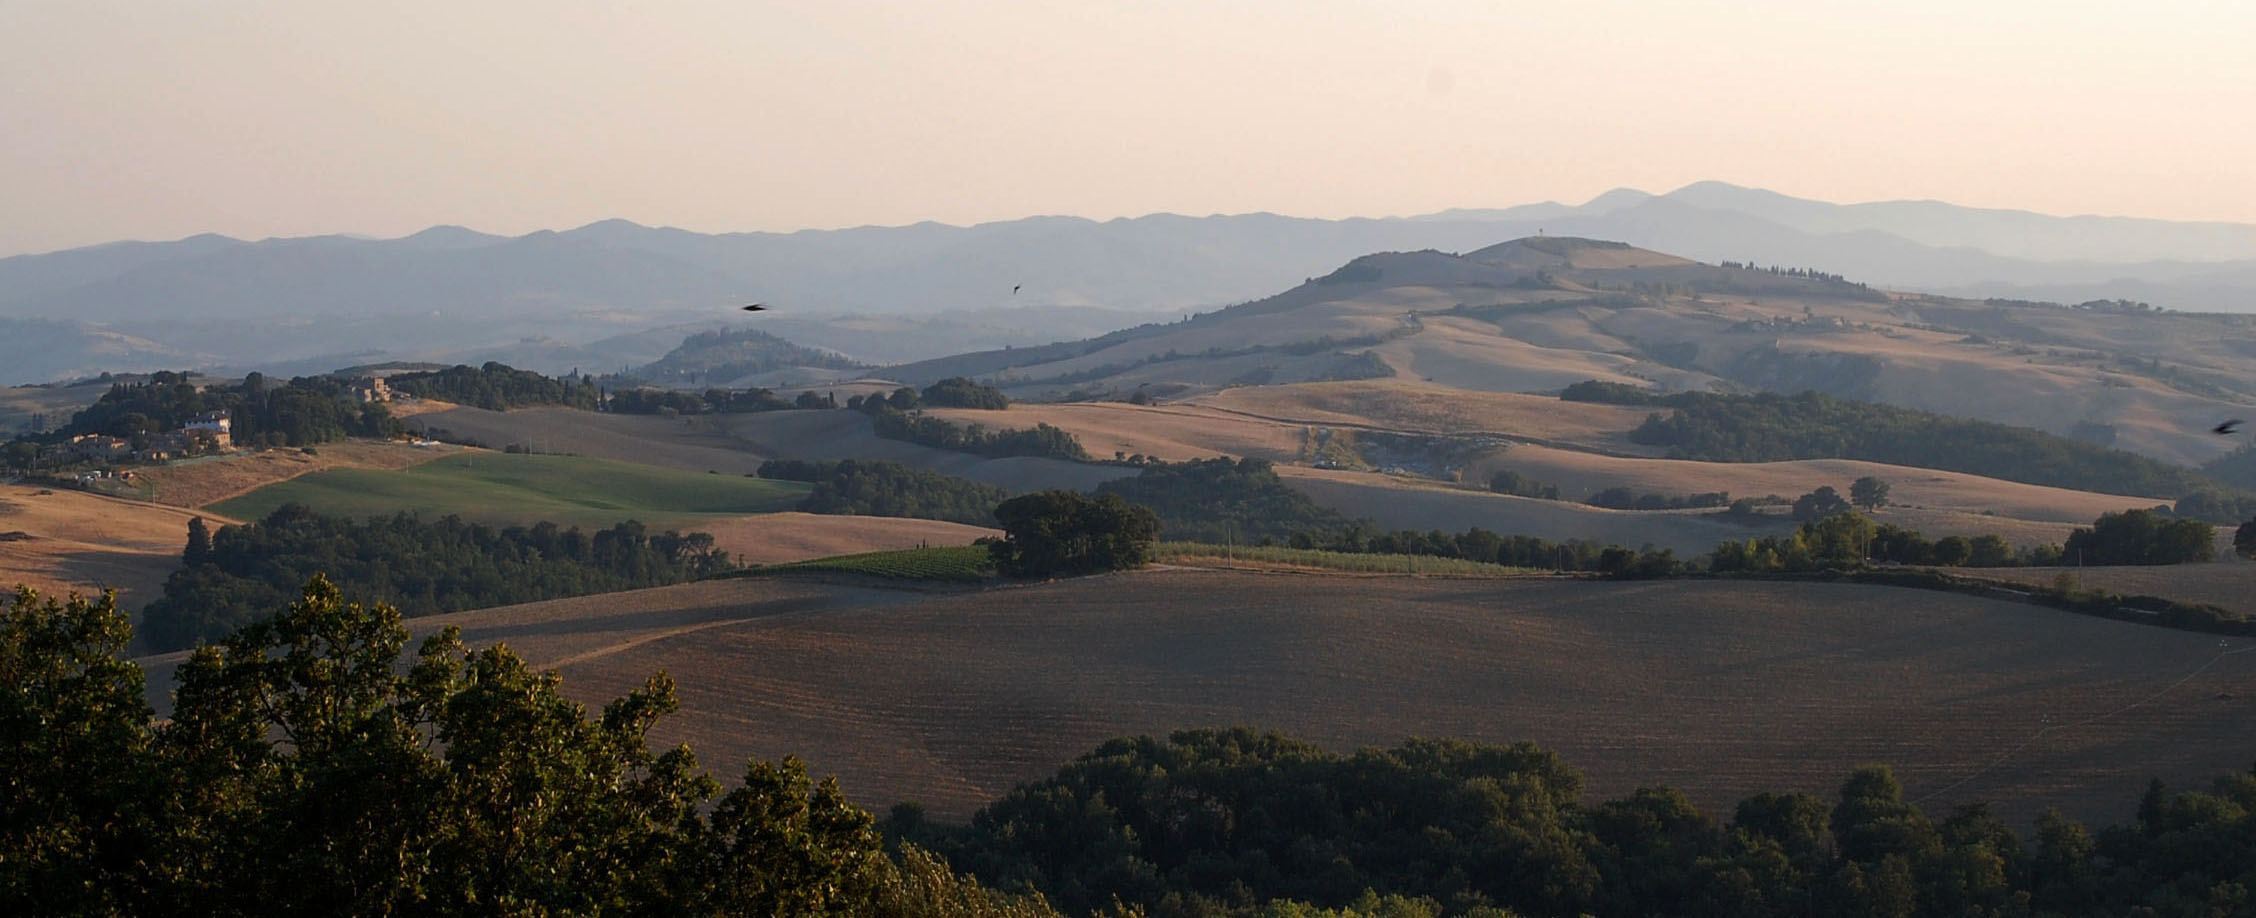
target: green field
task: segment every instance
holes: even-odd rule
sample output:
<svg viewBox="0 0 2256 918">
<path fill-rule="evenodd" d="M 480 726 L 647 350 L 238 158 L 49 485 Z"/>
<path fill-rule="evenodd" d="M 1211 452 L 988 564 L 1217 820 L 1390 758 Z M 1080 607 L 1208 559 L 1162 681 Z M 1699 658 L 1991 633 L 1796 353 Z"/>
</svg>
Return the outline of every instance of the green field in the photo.
<svg viewBox="0 0 2256 918">
<path fill-rule="evenodd" d="M 773 572 L 835 572 L 860 574 L 896 579 L 933 580 L 960 582 L 978 582 L 993 573 L 994 565 L 985 545 L 971 545 L 893 550 L 817 559 L 763 567 L 749 573 L 762 574 Z"/>
<path fill-rule="evenodd" d="M 693 529 L 702 520 L 791 509 L 806 495 L 809 485 L 737 476 L 705 474 L 578 456 L 482 453 L 450 456 L 403 470 L 335 469 L 308 474 L 211 505 L 208 510 L 242 519 L 260 519 L 284 503 L 297 502 L 325 514 L 361 517 L 412 511 L 429 520 L 456 514 L 464 519 L 505 525 L 547 521 L 596 529 L 632 518 L 655 528 Z"/>
</svg>

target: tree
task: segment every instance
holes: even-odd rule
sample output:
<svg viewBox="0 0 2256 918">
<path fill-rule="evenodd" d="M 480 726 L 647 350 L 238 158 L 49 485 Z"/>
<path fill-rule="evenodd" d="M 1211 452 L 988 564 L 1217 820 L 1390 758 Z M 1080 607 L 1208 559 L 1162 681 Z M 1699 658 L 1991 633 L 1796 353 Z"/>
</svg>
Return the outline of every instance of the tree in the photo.
<svg viewBox="0 0 2256 918">
<path fill-rule="evenodd" d="M 1832 486 L 1821 486 L 1815 490 L 1799 497 L 1792 503 L 1792 516 L 1798 521 L 1815 521 L 1851 509 L 1849 502 L 1844 500 Z"/>
<path fill-rule="evenodd" d="M 2064 554 L 2088 564 L 2172 564 L 2211 560 L 2214 556 L 2214 526 L 2195 520 L 2166 518 L 2149 510 L 2131 510 L 2101 515 L 2092 526 L 2074 530 L 2064 544 Z"/>
<path fill-rule="evenodd" d="M 2252 520 L 2238 527 L 2234 539 L 2234 546 L 2235 552 L 2245 558 L 2256 559 L 2256 520 Z"/>
<path fill-rule="evenodd" d="M 996 387 L 984 385 L 966 377 L 951 377 L 937 382 L 921 391 L 921 402 L 934 407 L 1000 410 L 1008 408 L 1011 399 Z"/>
<path fill-rule="evenodd" d="M 183 564 L 192 567 L 207 562 L 212 556 L 212 544 L 209 532 L 201 516 L 191 517 L 187 527 L 187 538 L 182 557 Z"/>
<path fill-rule="evenodd" d="M 1872 476 L 1865 476 L 1857 479 L 1851 484 L 1850 499 L 1854 504 L 1868 512 L 1887 505 L 1890 487 L 1887 482 Z"/>
<path fill-rule="evenodd" d="M 995 515 L 1007 535 L 990 546 L 999 570 L 1010 576 L 1030 577 L 1082 574 L 1141 567 L 1148 561 L 1160 527 L 1159 517 L 1150 510 L 1109 493 L 1090 497 L 1069 491 L 1053 490 L 1015 497 L 996 506 Z"/>
</svg>

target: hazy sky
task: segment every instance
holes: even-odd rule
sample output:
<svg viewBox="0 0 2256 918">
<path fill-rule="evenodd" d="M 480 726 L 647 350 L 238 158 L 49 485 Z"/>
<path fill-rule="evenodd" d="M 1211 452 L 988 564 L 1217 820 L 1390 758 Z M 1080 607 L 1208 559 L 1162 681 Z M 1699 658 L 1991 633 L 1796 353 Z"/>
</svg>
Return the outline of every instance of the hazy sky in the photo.
<svg viewBox="0 0 2256 918">
<path fill-rule="evenodd" d="M 509 235 L 615 217 L 709 231 L 994 220 L 1046 213 L 1092 216 L 1267 211 L 1306 216 L 1388 215 L 1588 197 L 1620 185 L 1659 191 L 1710 178 L 1835 201 L 1930 197 L 1979 206 L 2256 222 L 2256 2 L 1592 2 L 1038 2 L 926 3 L 500 0 L 278 0 L 0 0 L 0 254 L 211 231 L 251 238 L 336 232 L 395 235 L 446 222 Z"/>
</svg>

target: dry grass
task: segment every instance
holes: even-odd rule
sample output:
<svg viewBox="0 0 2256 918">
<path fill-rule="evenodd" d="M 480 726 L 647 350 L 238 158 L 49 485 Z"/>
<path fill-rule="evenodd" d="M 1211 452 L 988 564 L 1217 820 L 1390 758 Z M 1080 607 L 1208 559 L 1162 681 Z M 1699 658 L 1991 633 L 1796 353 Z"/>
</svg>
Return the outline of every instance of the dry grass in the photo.
<svg viewBox="0 0 2256 918">
<path fill-rule="evenodd" d="M 1891 484 L 1890 501 L 1911 507 L 1979 514 L 1986 511 L 2021 520 L 2086 524 L 2103 513 L 2155 506 L 2155 498 L 2107 495 L 1998 480 L 1980 476 L 1851 460 L 1807 460 L 1754 463 L 1724 463 L 1642 458 L 1624 458 L 1535 446 L 1517 446 L 1468 467 L 1464 476 L 1467 482 L 1487 482 L 1496 472 L 1508 469 L 1560 488 L 1565 498 L 1578 500 L 1611 486 L 1673 495 L 1725 491 L 1737 496 L 1779 495 L 1791 498 L 1828 484 L 1845 495 L 1856 478 L 1873 475 Z"/>
<path fill-rule="evenodd" d="M 108 586 L 119 589 L 123 605 L 134 608 L 159 594 L 164 579 L 178 566 L 189 519 L 197 514 L 183 509 L 68 490 L 49 490 L 21 485 L 0 485 L 0 532 L 24 532 L 30 539 L 0 541 L 0 588 L 11 588 L 20 583 L 57 596 L 72 592 L 91 595 Z M 214 529 L 233 520 L 202 513 Z"/>
<path fill-rule="evenodd" d="M 940 521 L 883 517 L 822 515 L 793 512 L 782 512 L 699 523 L 697 529 L 714 535 L 718 547 L 752 564 L 774 564 L 883 550 L 968 544 L 984 536 L 1000 536 L 998 530 Z"/>
<path fill-rule="evenodd" d="M 2017 821 L 2053 804 L 2085 819 L 2122 820 L 2150 774 L 2180 785 L 2246 765 L 2256 701 L 2256 654 L 2219 657 L 2216 638 L 1950 594 L 1853 585 L 1719 582 L 1608 583 L 1525 580 L 1358 579 L 1249 573 L 1156 571 L 963 593 L 931 594 L 760 580 L 723 581 L 458 614 L 418 624 L 462 624 L 472 642 L 506 641 L 536 663 L 560 670 L 568 692 L 590 703 L 620 695 L 660 668 L 679 679 L 684 711 L 659 729 L 660 742 L 691 741 L 711 769 L 732 774 L 746 758 L 798 753 L 868 806 L 915 798 L 953 819 L 1109 737 L 1204 725 L 1259 724 L 1344 750 L 1418 735 L 1536 741 L 1559 751 L 1605 796 L 1664 782 L 1717 809 L 1758 790 L 1830 793 L 1856 764 L 1884 761 L 1929 808 L 1986 799 Z"/>
<path fill-rule="evenodd" d="M 1460 532 L 1476 526 L 1501 534 L 1535 536 L 1552 540 L 1583 539 L 1638 548 L 1649 544 L 1687 556 L 1711 550 L 1718 542 L 1787 532 L 1793 524 L 1782 517 L 1751 525 L 1722 519 L 1710 511 L 1617 511 L 1568 502 L 1522 498 L 1373 473 L 1281 467 L 1278 471 L 1288 484 L 1322 505 L 1354 518 L 1366 518 L 1385 529 L 1409 529 Z"/>
<path fill-rule="evenodd" d="M 272 449 L 215 457 L 185 460 L 158 467 L 135 470 L 146 499 L 178 507 L 200 507 L 243 495 L 259 488 L 306 474 L 331 469 L 405 469 L 460 450 L 443 444 L 423 448 L 397 441 L 349 440 L 319 445 L 311 455 L 296 449 Z"/>
<path fill-rule="evenodd" d="M 443 429 L 455 438 L 467 438 L 498 450 L 517 443 L 539 452 L 565 453 L 692 471 L 739 475 L 754 472 L 765 456 L 752 452 L 710 419 L 610 414 L 557 407 L 540 407 L 504 412 L 458 407 L 419 415 L 414 422 L 422 429 Z"/>
<path fill-rule="evenodd" d="M 1512 434 L 1607 450 L 1636 451 L 1644 449 L 1628 442 L 1625 434 L 1642 422 L 1649 409 L 1562 401 L 1552 396 L 1470 391 L 1402 381 L 1363 381 L 1235 388 L 1191 399 L 1189 403 L 1264 418 L 1308 425 L 1346 425 L 1435 434 L 1490 433 Z"/>
</svg>

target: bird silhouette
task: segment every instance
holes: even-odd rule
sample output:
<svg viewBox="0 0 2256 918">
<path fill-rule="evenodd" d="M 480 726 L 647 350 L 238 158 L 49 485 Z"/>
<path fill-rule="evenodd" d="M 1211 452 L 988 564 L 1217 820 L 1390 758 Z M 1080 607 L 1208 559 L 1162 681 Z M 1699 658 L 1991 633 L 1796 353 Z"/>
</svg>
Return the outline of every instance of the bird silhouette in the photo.
<svg viewBox="0 0 2256 918">
<path fill-rule="evenodd" d="M 1012 294 L 1015 296 L 1019 292 L 1021 285 L 1014 285 L 1012 289 Z"/>
<path fill-rule="evenodd" d="M 2232 435 L 2238 432 L 2238 427 L 2245 422 L 2240 419 L 2232 419 L 2224 422 L 2213 428 L 2213 432 L 2220 435 Z"/>
<path fill-rule="evenodd" d="M 754 303 L 741 307 L 742 311 L 755 312 L 766 311 L 768 307 L 763 303 Z"/>
</svg>

